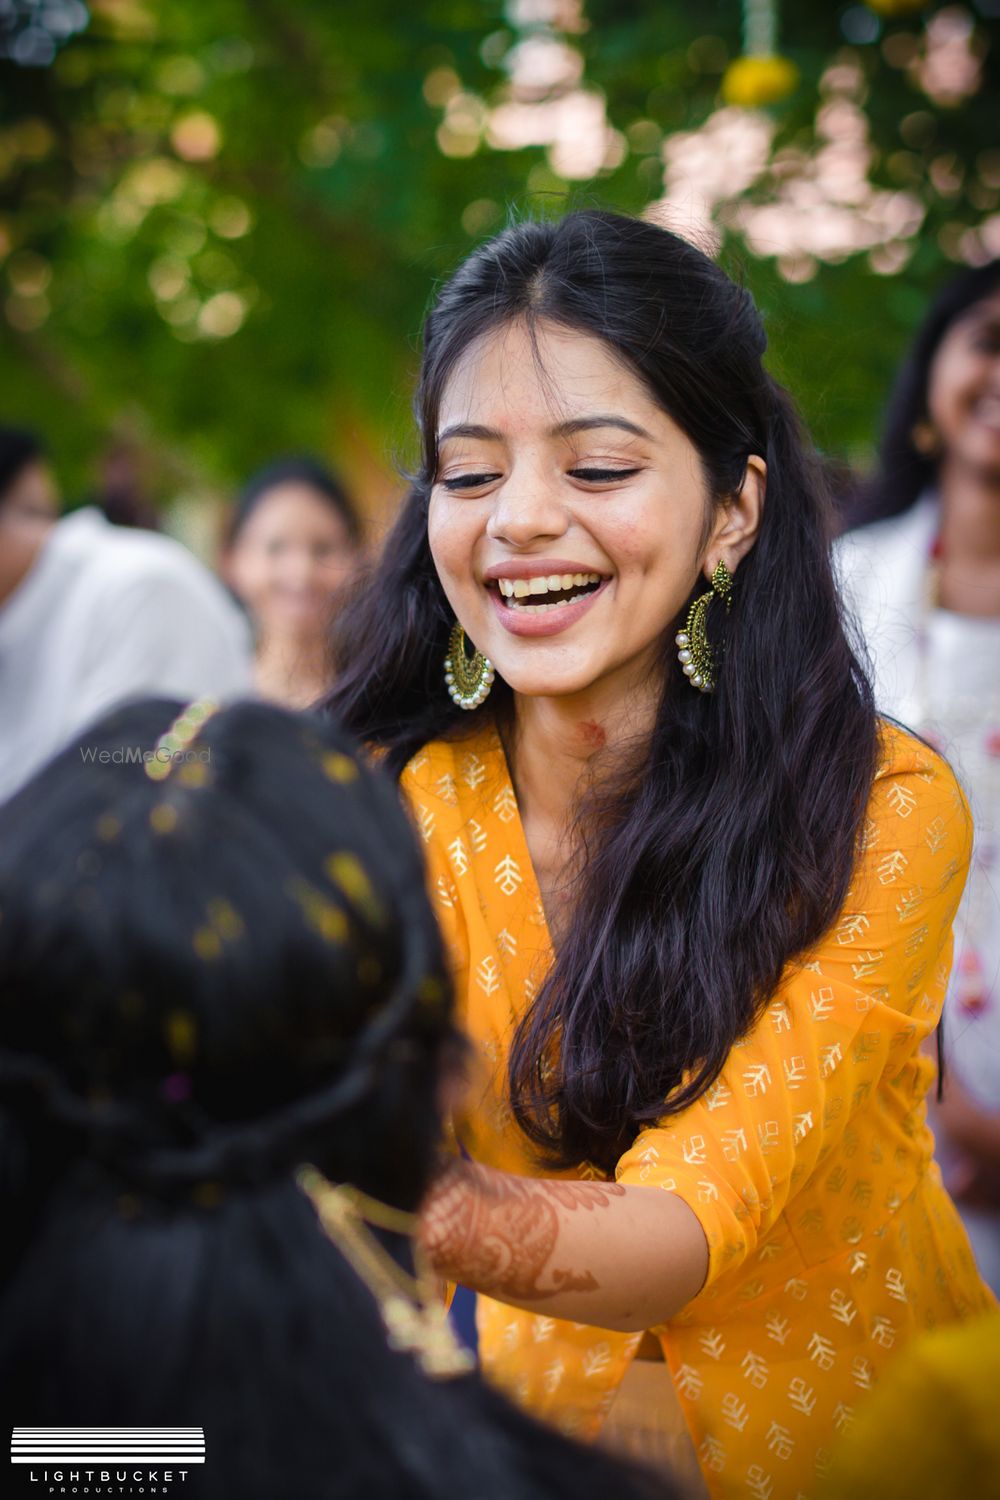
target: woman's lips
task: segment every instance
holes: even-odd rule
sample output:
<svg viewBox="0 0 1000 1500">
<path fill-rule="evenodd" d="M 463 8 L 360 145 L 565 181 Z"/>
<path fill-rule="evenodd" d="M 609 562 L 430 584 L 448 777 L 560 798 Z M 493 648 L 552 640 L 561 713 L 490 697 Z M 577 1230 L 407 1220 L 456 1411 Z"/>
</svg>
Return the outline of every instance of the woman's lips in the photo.
<svg viewBox="0 0 1000 1500">
<path fill-rule="evenodd" d="M 570 627 L 586 614 L 598 597 L 604 592 L 611 579 L 606 579 L 590 593 L 572 603 L 560 604 L 536 614 L 529 609 L 510 607 L 496 589 L 487 589 L 495 614 L 507 632 L 520 637 L 539 637 L 555 635 Z"/>
</svg>

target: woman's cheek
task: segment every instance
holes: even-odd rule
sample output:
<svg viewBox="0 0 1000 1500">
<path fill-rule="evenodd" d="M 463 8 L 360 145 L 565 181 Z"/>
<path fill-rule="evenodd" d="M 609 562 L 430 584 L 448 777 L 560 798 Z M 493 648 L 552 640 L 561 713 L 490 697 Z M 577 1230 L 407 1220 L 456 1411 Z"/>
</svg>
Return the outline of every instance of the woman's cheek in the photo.
<svg viewBox="0 0 1000 1500">
<path fill-rule="evenodd" d="M 428 515 L 428 543 L 440 582 L 453 608 L 460 604 L 463 594 L 473 593 L 475 574 L 474 565 L 475 533 L 470 529 L 467 516 L 459 507 L 432 500 Z"/>
<path fill-rule="evenodd" d="M 621 577 L 646 573 L 662 562 L 664 547 L 662 532 L 657 533 L 644 517 L 624 515 L 614 520 L 615 525 L 593 530 L 594 539 L 613 565 L 617 574 Z"/>
<path fill-rule="evenodd" d="M 452 555 L 454 548 L 455 526 L 448 526 L 447 508 L 432 498 L 428 514 L 428 543 L 435 566 L 442 579 L 452 571 Z"/>
</svg>

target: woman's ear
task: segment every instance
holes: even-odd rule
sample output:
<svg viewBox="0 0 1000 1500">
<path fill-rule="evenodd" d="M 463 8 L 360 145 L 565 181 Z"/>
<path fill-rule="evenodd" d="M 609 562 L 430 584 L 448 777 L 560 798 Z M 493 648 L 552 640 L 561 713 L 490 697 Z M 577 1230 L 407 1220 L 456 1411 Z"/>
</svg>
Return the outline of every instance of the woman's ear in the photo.
<svg viewBox="0 0 1000 1500">
<path fill-rule="evenodd" d="M 767 472 L 766 461 L 761 457 L 752 453 L 748 458 L 743 482 L 739 490 L 720 506 L 713 531 L 706 548 L 703 565 L 705 576 L 710 578 L 719 561 L 724 562 L 732 574 L 736 573 L 739 564 L 753 546 L 758 536 L 765 500 Z"/>
</svg>

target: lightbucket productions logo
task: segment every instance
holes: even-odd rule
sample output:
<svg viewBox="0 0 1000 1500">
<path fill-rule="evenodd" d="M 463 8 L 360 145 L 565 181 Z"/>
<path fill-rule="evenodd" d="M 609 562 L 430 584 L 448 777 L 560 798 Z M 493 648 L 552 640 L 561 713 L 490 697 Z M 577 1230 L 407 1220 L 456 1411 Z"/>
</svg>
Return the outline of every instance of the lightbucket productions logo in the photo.
<svg viewBox="0 0 1000 1500">
<path fill-rule="evenodd" d="M 198 1427 L 14 1427 L 11 1440 L 11 1462 L 30 1483 L 44 1487 L 32 1493 L 41 1494 L 147 1495 L 168 1493 L 172 1485 L 186 1482 L 190 1468 L 205 1464 L 204 1428 Z"/>
</svg>

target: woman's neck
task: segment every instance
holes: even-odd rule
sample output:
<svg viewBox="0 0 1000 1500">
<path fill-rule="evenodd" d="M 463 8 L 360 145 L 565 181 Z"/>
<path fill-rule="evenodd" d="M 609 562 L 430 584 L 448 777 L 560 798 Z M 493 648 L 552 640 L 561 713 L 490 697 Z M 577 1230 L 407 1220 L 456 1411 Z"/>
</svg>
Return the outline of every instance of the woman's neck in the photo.
<svg viewBox="0 0 1000 1500">
<path fill-rule="evenodd" d="M 1000 480 L 945 463 L 939 478 L 941 512 L 940 544 L 941 556 L 940 602 L 944 608 L 962 614 L 984 617 L 1000 615 Z"/>
<path fill-rule="evenodd" d="M 654 683 L 625 693 L 615 683 L 599 684 L 583 693 L 564 697 L 517 697 L 513 741 L 508 750 L 521 818 L 550 926 L 558 929 L 565 900 L 565 888 L 574 868 L 574 825 L 576 808 L 582 795 L 594 785 L 626 768 L 638 747 L 646 743 L 655 720 L 660 690 Z"/>
<path fill-rule="evenodd" d="M 255 674 L 258 688 L 263 696 L 297 707 L 308 706 L 329 688 L 331 675 L 327 643 L 323 637 L 269 634 L 260 638 L 256 655 Z"/>
</svg>

